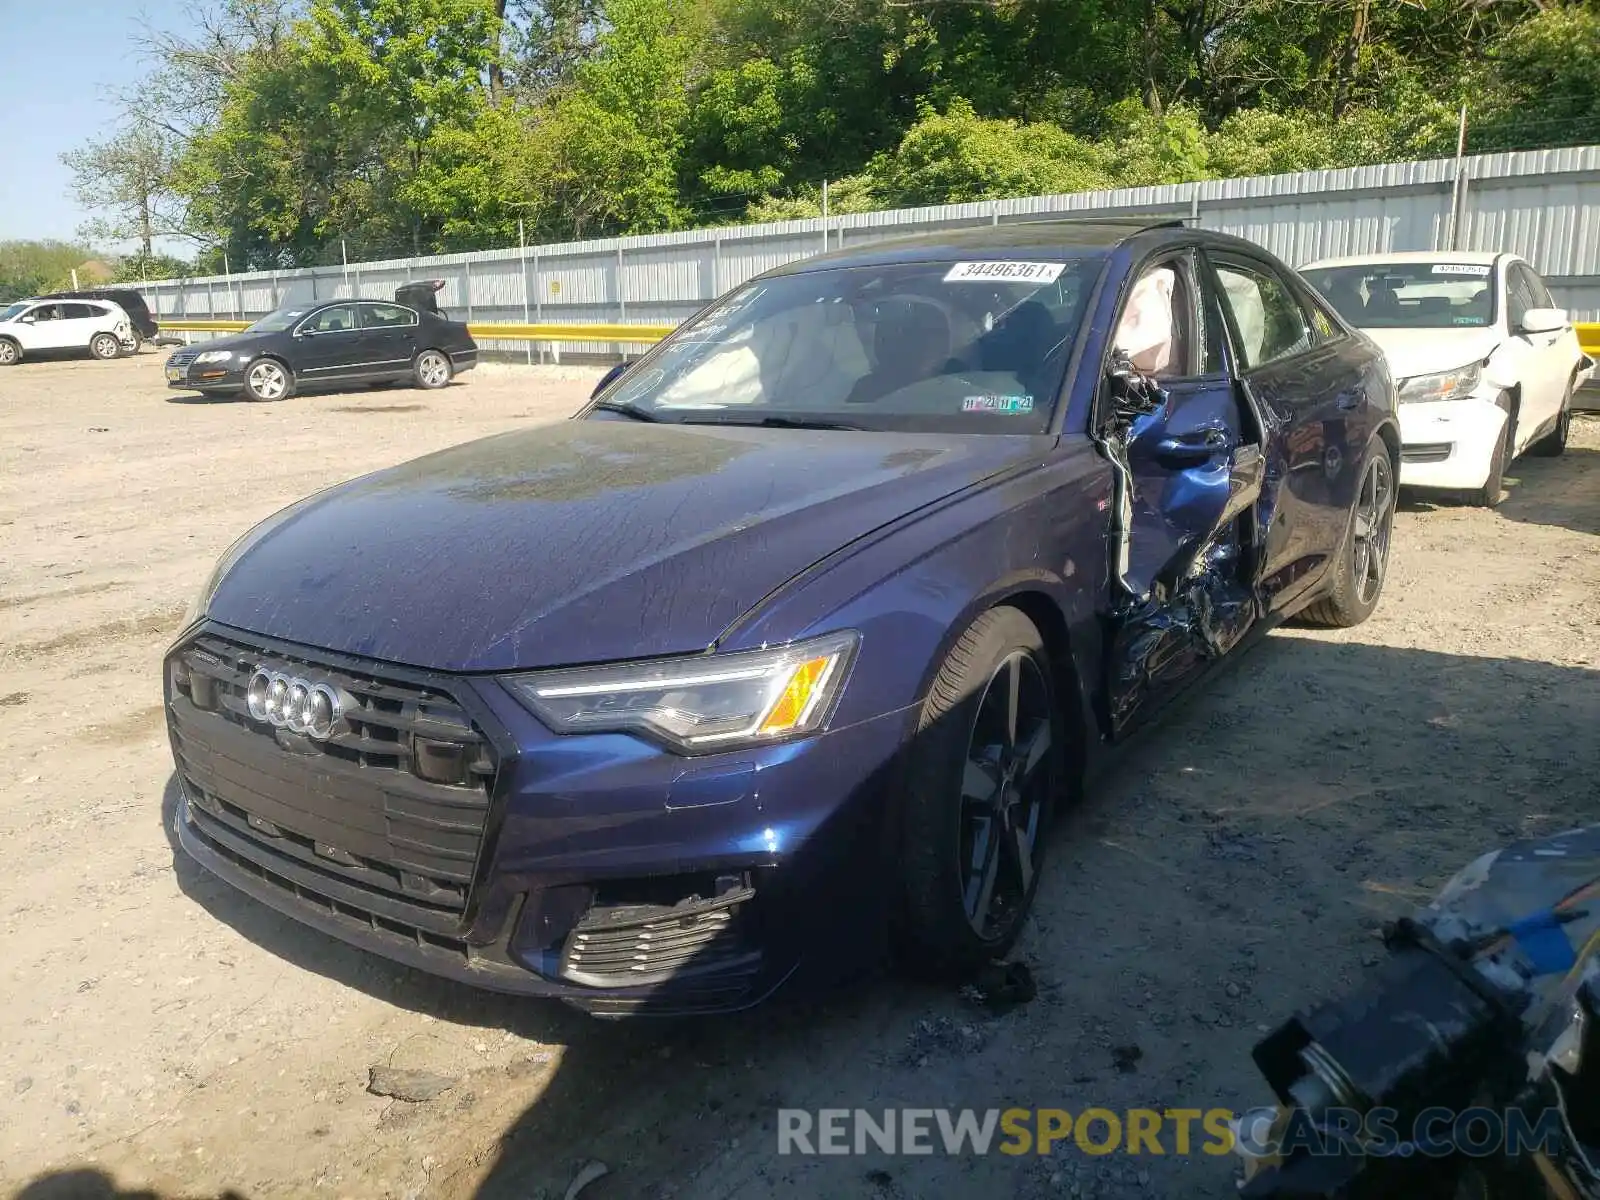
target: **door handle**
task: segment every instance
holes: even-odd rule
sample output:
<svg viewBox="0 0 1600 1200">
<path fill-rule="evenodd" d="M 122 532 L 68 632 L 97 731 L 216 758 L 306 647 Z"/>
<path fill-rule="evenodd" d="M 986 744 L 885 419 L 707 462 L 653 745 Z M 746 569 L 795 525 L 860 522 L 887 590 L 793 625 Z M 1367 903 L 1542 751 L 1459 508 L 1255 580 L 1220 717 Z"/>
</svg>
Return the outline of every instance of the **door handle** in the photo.
<svg viewBox="0 0 1600 1200">
<path fill-rule="evenodd" d="M 1187 440 L 1175 437 L 1164 439 L 1157 444 L 1157 452 L 1161 457 L 1186 463 L 1203 463 L 1227 448 L 1226 440 L 1214 433 L 1208 435 L 1204 441 Z"/>
</svg>

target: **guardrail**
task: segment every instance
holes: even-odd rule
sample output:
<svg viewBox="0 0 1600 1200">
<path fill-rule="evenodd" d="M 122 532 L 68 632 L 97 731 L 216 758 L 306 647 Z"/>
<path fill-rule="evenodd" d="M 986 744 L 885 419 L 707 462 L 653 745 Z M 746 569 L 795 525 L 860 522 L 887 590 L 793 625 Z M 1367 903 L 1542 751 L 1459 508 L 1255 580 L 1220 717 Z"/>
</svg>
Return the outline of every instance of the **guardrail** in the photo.
<svg viewBox="0 0 1600 1200">
<path fill-rule="evenodd" d="M 668 325 L 613 324 L 545 324 L 469 323 L 468 328 L 474 339 L 543 342 L 602 342 L 655 343 L 668 335 L 675 327 Z M 236 333 L 247 329 L 251 322 L 226 320 L 167 320 L 157 317 L 159 327 L 162 332 L 193 332 Z"/>
<path fill-rule="evenodd" d="M 473 337 L 489 340 L 517 340 L 535 342 L 619 342 L 652 344 L 666 337 L 675 327 L 668 325 L 599 324 L 545 324 L 469 323 L 468 328 Z M 233 333 L 245 330 L 250 322 L 222 320 L 158 320 L 162 331 Z M 1600 323 L 1580 323 L 1576 327 L 1580 343 L 1585 353 L 1600 363 Z"/>
<path fill-rule="evenodd" d="M 1600 363 L 1600 323 L 1579 323 L 1576 327 L 1581 347 L 1586 354 Z"/>
</svg>

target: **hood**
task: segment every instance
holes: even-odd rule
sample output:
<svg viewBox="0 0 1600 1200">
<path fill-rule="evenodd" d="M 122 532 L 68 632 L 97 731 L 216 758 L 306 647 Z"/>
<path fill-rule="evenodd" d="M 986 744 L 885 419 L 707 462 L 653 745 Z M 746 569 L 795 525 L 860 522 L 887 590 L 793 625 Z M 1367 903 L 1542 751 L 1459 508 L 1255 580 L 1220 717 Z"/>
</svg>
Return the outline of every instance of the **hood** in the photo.
<svg viewBox="0 0 1600 1200">
<path fill-rule="evenodd" d="M 201 351 L 219 349 L 239 351 L 253 349 L 281 335 L 268 332 L 256 333 L 243 332 L 222 336 L 213 336 L 202 342 L 196 342 L 182 349 Z"/>
<path fill-rule="evenodd" d="M 1376 343 L 1384 353 L 1396 383 L 1415 376 L 1447 371 L 1486 359 L 1504 339 L 1504 334 L 1494 327 L 1471 328 L 1399 329 L 1390 328 L 1362 329 L 1364 333 Z"/>
<path fill-rule="evenodd" d="M 466 444 L 334 487 L 267 519 L 233 555 L 206 607 L 209 618 L 240 629 L 335 651 L 448 671 L 494 671 L 578 664 L 703 650 L 734 620 L 807 567 L 880 526 L 1042 452 L 1054 439 L 1036 436 L 960 436 L 645 424 L 627 420 L 589 419 L 533 428 Z"/>
</svg>

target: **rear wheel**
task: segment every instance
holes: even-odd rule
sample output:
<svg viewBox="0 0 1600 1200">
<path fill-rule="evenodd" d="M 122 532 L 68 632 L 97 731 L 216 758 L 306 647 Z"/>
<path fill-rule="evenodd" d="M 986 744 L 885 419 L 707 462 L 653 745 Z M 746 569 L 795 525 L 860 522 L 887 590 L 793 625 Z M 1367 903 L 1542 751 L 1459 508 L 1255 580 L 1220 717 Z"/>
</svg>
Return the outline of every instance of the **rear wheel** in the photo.
<svg viewBox="0 0 1600 1200">
<path fill-rule="evenodd" d="M 427 349 L 417 355 L 414 366 L 414 374 L 417 385 L 422 388 L 432 390 L 445 387 L 450 381 L 453 373 L 449 358 L 441 351 L 434 349 Z"/>
<path fill-rule="evenodd" d="M 252 400 L 264 402 L 278 401 L 287 398 L 293 392 L 293 381 L 287 367 L 275 359 L 261 358 L 250 364 L 245 375 L 245 392 Z"/>
<path fill-rule="evenodd" d="M 1309 624 L 1341 628 L 1356 626 L 1366 620 L 1376 608 L 1386 579 L 1396 495 L 1394 467 L 1386 445 L 1380 439 L 1373 442 L 1351 512 L 1344 546 L 1335 569 L 1332 591 L 1306 609 L 1302 617 Z"/>
<path fill-rule="evenodd" d="M 1016 608 L 1000 607 L 978 616 L 949 653 L 932 687 L 907 758 L 899 827 L 902 880 L 900 944 L 907 966 L 939 973 L 968 972 L 1009 951 L 1019 934 L 1036 892 L 1050 818 L 1064 780 L 1065 737 L 1043 640 L 1034 624 Z"/>
<path fill-rule="evenodd" d="M 20 346 L 10 338 L 0 337 L 0 366 L 11 366 L 19 362 L 22 356 Z"/>
<path fill-rule="evenodd" d="M 1569 381 L 1565 392 L 1555 428 L 1531 447 L 1528 453 L 1542 457 L 1558 457 L 1564 453 L 1569 439 L 1572 414 L 1572 404 L 1575 387 L 1575 379 Z"/>
<path fill-rule="evenodd" d="M 92 337 L 88 347 L 92 356 L 100 360 L 110 360 L 120 357 L 123 352 L 121 340 L 114 334 L 108 333 L 98 333 Z"/>
</svg>

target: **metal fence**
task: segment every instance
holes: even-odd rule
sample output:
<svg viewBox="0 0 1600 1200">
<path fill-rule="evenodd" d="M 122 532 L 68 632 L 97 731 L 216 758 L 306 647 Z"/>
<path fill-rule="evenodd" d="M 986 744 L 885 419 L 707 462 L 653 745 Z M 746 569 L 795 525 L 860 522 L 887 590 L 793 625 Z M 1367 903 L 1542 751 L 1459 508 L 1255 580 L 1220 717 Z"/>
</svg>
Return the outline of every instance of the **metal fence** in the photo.
<svg viewBox="0 0 1600 1200">
<path fill-rule="evenodd" d="M 824 251 L 925 231 L 1070 215 L 1168 214 L 1254 240 L 1296 267 L 1326 256 L 1445 248 L 1512 251 L 1529 259 L 1578 321 L 1600 319 L 1600 146 L 1475 156 L 1463 160 L 1459 190 L 1455 160 L 1437 160 L 1273 176 L 927 207 L 794 221 L 295 270 L 164 281 L 144 286 L 157 318 L 253 318 L 289 299 L 390 298 L 399 284 L 415 279 L 444 278 L 439 303 L 454 315 L 474 322 L 677 324 L 714 297 L 765 270 Z M 566 342 L 548 349 L 588 356 L 637 352 L 618 343 Z M 523 343 L 483 342 L 488 350 L 522 350 Z"/>
</svg>

